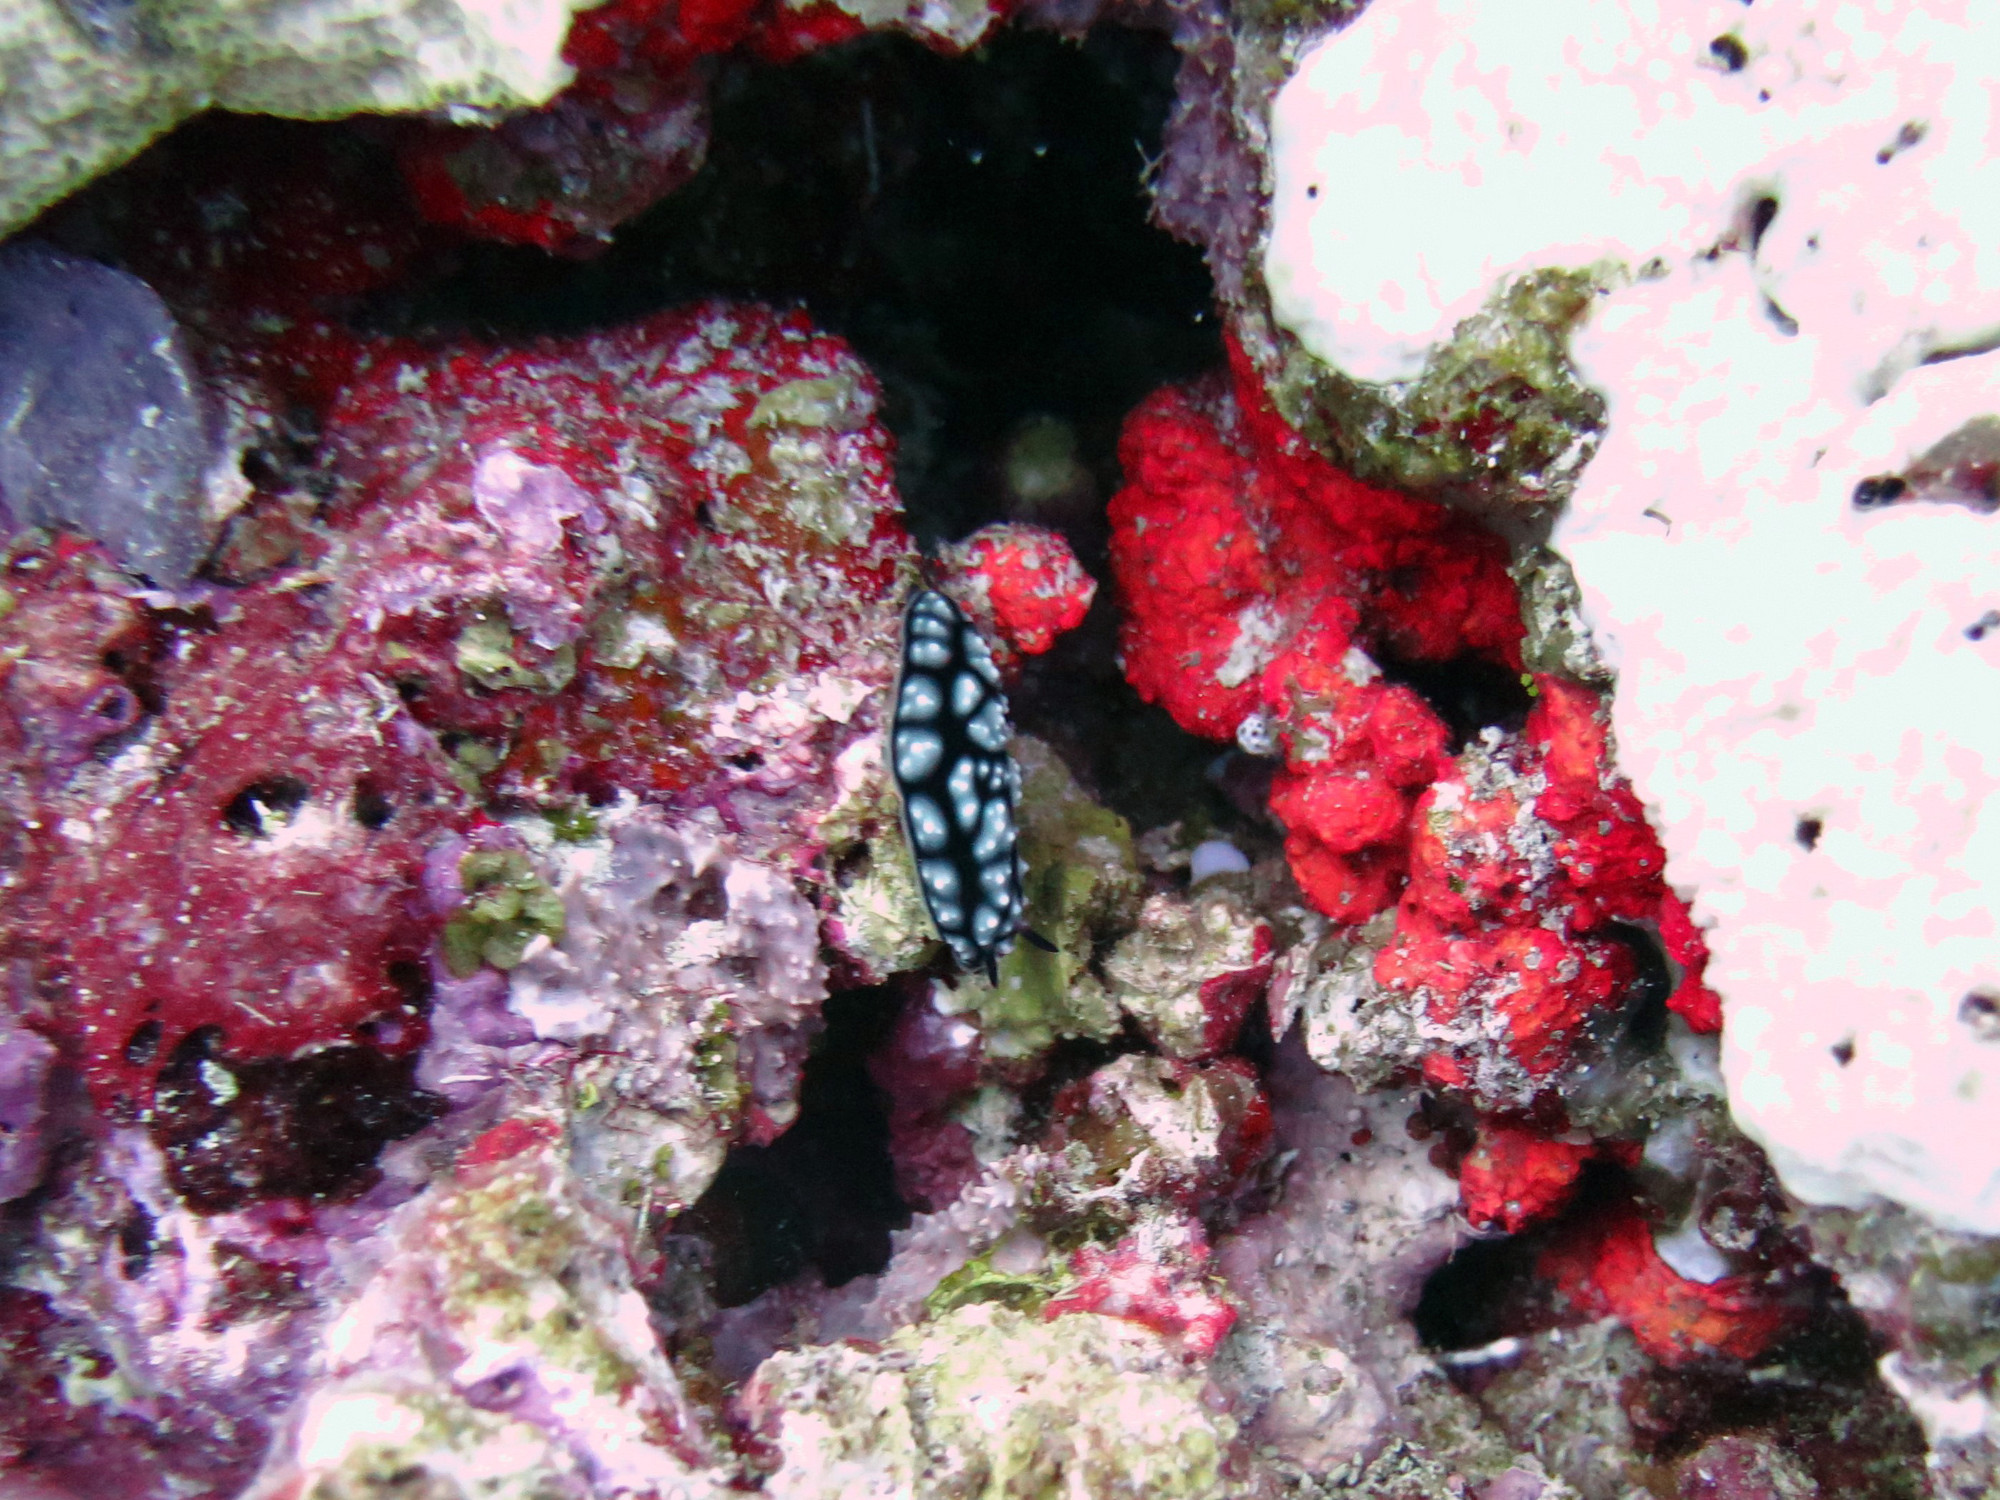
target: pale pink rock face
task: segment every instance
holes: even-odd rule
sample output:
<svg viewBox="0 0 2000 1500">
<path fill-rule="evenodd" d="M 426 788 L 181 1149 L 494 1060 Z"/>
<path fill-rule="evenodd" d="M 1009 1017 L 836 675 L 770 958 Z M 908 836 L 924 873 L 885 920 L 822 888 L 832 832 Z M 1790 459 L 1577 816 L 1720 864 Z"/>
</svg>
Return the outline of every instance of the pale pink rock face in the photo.
<svg viewBox="0 0 2000 1500">
<path fill-rule="evenodd" d="M 1279 314 L 1312 351 L 1367 379 L 1401 378 L 1508 274 L 1538 267 L 1603 266 L 1607 289 L 1575 343 L 1578 368 L 1608 398 L 1609 428 L 1554 538 L 1577 572 L 1590 625 L 1619 679 L 1613 713 L 1621 766 L 1643 795 L 1715 955 L 1707 977 L 1727 1001 L 1724 1063 L 1733 1111 L 1803 1198 L 1850 1204 L 1890 1196 L 1958 1229 L 2000 1233 L 2000 1050 L 1987 1038 L 2000 985 L 2000 708 L 1995 705 L 2000 522 L 1980 511 L 1992 458 L 1918 462 L 1939 441 L 2000 408 L 2000 360 L 1977 351 L 2000 325 L 2000 173 L 1988 164 L 1996 42 L 1964 5 L 1708 4 L 1657 15 L 1639 4 L 1382 0 L 1307 56 L 1277 102 L 1274 220 L 1267 270 Z M 1886 509 L 1855 506 L 1857 483 L 1908 473 L 1909 494 Z"/>
</svg>

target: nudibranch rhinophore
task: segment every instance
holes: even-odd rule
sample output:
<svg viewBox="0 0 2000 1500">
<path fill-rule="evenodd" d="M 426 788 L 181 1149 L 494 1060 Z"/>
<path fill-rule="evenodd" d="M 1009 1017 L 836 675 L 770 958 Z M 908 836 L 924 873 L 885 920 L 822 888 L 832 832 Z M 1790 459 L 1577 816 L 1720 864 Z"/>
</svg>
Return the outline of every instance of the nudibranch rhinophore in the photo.
<svg viewBox="0 0 2000 1500">
<path fill-rule="evenodd" d="M 1020 772 L 1008 750 L 1012 730 L 998 670 L 985 641 L 952 601 L 936 590 L 920 589 L 908 605 L 891 744 L 891 764 L 903 802 L 905 831 L 914 853 L 920 889 L 932 920 L 962 969 L 982 969 L 997 982 L 997 959 L 1010 951 L 1025 919 L 1015 809 L 1020 791 Z"/>
</svg>

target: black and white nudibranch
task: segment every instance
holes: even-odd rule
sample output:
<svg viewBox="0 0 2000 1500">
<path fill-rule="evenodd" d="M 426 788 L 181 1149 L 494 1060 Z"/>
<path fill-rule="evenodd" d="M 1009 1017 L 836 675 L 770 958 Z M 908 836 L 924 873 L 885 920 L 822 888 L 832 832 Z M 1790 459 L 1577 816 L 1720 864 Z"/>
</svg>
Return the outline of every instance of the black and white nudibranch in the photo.
<svg viewBox="0 0 2000 1500">
<path fill-rule="evenodd" d="M 891 764 L 903 802 L 905 831 L 914 854 L 920 889 L 932 920 L 961 967 L 997 977 L 997 963 L 1024 930 L 1023 871 L 1014 816 L 1022 778 L 1008 748 L 1012 732 L 999 674 L 986 642 L 951 600 L 935 590 L 921 589 L 908 604 L 891 743 Z"/>
</svg>

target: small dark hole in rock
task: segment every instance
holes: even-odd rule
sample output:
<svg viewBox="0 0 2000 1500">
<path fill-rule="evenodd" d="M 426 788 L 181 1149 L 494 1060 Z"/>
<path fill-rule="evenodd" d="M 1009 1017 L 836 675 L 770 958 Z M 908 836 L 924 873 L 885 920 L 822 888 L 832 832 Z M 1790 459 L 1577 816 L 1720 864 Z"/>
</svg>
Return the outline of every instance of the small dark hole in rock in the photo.
<svg viewBox="0 0 2000 1500">
<path fill-rule="evenodd" d="M 683 910 L 689 919 L 699 921 L 723 920 L 728 914 L 728 903 L 725 883 L 720 869 L 712 866 L 697 876 L 681 904 Z"/>
<path fill-rule="evenodd" d="M 419 1013 L 428 1005 L 432 994 L 432 983 L 428 969 L 423 963 L 409 958 L 392 959 L 385 967 L 385 976 L 400 995 L 413 1013 Z"/>
<path fill-rule="evenodd" d="M 244 787 L 226 804 L 222 812 L 222 820 L 231 830 L 246 836 L 265 836 L 289 821 L 310 796 L 310 788 L 297 778 L 281 776 L 259 780 Z"/>
<path fill-rule="evenodd" d="M 1762 239 L 1777 215 L 1780 205 L 1776 198 L 1767 195 L 1757 198 L 1751 206 L 1749 224 L 1750 248 L 1753 254 L 1757 251 Z"/>
<path fill-rule="evenodd" d="M 392 819 L 395 809 L 389 798 L 377 788 L 364 783 L 356 788 L 353 801 L 353 815 L 357 823 L 371 831 L 381 830 Z"/>
<path fill-rule="evenodd" d="M 1976 990 L 1968 992 L 1962 999 L 1958 1009 L 1958 1019 L 1975 1033 L 1980 1040 L 1988 1042 L 2000 1041 L 2000 997 L 1988 992 Z"/>
<path fill-rule="evenodd" d="M 1622 1007 L 1620 1032 L 1622 1040 L 1646 1052 L 1655 1052 L 1665 1044 L 1669 1014 L 1666 1003 L 1673 990 L 1673 973 L 1660 939 L 1647 928 L 1616 922 L 1608 924 L 1602 934 L 1620 943 L 1634 958 L 1635 972 L 1626 989 Z"/>
<path fill-rule="evenodd" d="M 868 875 L 872 869 L 873 859 L 871 847 L 866 843 L 858 843 L 843 850 L 834 858 L 829 872 L 835 885 L 846 890 Z"/>
<path fill-rule="evenodd" d="M 153 1061 L 157 1055 L 163 1028 L 159 1020 L 148 1020 L 139 1025 L 130 1036 L 123 1050 L 125 1060 L 135 1066 L 143 1066 Z"/>
<path fill-rule="evenodd" d="M 1829 1049 L 1836 1062 L 1844 1068 L 1851 1064 L 1855 1055 L 1855 1045 L 1852 1038 L 1846 1038 L 1836 1043 Z"/>
<path fill-rule="evenodd" d="M 1748 52 L 1742 41 L 1733 35 L 1726 34 L 1715 38 L 1709 44 L 1710 54 L 1724 66 L 1725 70 L 1732 73 L 1741 70 L 1748 62 Z"/>
<path fill-rule="evenodd" d="M 1852 495 L 1852 504 L 1857 509 L 1866 510 L 1889 505 L 1907 493 L 1908 487 L 1906 481 L 1896 475 L 1868 477 L 1857 483 Z"/>
<path fill-rule="evenodd" d="M 134 1280 L 143 1275 L 148 1267 L 155 1242 L 153 1215 L 142 1205 L 134 1204 L 130 1213 L 117 1225 L 116 1234 L 120 1255 L 121 1272 L 127 1280 Z"/>
<path fill-rule="evenodd" d="M 752 750 L 731 755 L 726 758 L 728 764 L 736 769 L 747 772 L 759 769 L 765 760 L 760 752 Z"/>
<path fill-rule="evenodd" d="M 1809 851 L 1815 850 L 1824 830 L 1823 820 L 1817 817 L 1799 817 L 1795 826 L 1795 839 L 1805 849 Z"/>
</svg>

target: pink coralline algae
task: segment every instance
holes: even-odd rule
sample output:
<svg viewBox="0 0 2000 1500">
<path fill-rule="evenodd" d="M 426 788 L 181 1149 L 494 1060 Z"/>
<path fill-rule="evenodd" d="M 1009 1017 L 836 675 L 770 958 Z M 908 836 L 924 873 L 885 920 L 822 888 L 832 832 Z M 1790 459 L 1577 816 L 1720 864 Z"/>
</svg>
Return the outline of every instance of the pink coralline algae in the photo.
<svg viewBox="0 0 2000 1500">
<path fill-rule="evenodd" d="M 1152 1223 L 1108 1247 L 1085 1245 L 1072 1254 L 1069 1270 L 1076 1283 L 1045 1304 L 1044 1316 L 1050 1319 L 1068 1314 L 1091 1313 L 1125 1319 L 1145 1326 L 1177 1344 L 1190 1359 L 1209 1359 L 1237 1319 L 1236 1310 L 1202 1279 L 1209 1260 L 1208 1242 L 1197 1224 Z"/>
<path fill-rule="evenodd" d="M 304 567 L 271 571 L 157 643 L 104 569 L 63 549 L 16 552 L 8 641 L 63 641 L 9 673 L 10 779 L 33 794 L 11 924 L 16 943 L 72 996 L 55 1023 L 78 1049 L 100 1106 L 151 1117 L 188 1190 L 218 1204 L 304 1186 L 331 1191 L 360 1163 L 305 1144 L 349 1137 L 365 1161 L 374 1141 L 419 1127 L 438 1106 L 412 1090 L 407 1068 L 424 1039 L 431 946 L 449 912 L 417 896 L 426 856 L 495 791 L 559 809 L 620 796 L 732 796 L 761 820 L 756 845 L 806 867 L 834 752 L 868 726 L 857 711 L 894 669 L 888 640 L 908 558 L 866 373 L 798 317 L 708 305 L 583 340 L 510 349 L 466 347 L 376 366 L 334 404 L 324 450 L 335 497 Z M 140 734 L 116 761 L 72 769 L 93 744 Z M 783 608 L 766 591 L 772 576 L 790 579 Z"/>
</svg>

